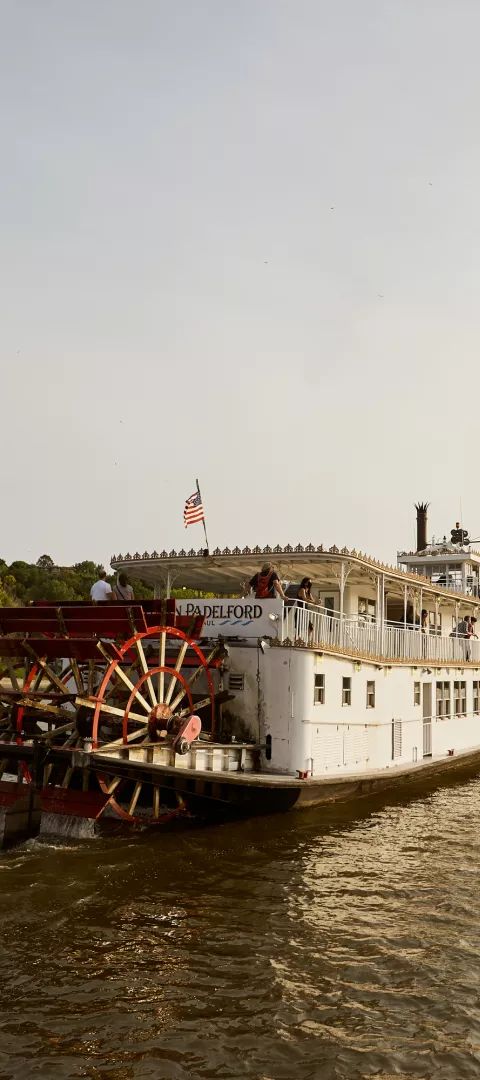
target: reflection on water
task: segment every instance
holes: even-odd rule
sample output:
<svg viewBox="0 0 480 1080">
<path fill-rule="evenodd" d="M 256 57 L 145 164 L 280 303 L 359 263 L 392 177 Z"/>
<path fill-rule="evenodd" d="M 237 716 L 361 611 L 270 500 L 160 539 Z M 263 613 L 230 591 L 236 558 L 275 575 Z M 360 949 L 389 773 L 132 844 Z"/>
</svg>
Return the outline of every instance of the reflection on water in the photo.
<svg viewBox="0 0 480 1080">
<path fill-rule="evenodd" d="M 41 1077 L 129 1080 L 212 1078 L 384 1080 L 478 1078 L 480 1070 L 479 875 L 480 779 L 401 803 L 363 805 L 361 811 L 343 808 L 184 831 L 68 842 L 33 841 L 0 856 L 0 1080 Z"/>
</svg>

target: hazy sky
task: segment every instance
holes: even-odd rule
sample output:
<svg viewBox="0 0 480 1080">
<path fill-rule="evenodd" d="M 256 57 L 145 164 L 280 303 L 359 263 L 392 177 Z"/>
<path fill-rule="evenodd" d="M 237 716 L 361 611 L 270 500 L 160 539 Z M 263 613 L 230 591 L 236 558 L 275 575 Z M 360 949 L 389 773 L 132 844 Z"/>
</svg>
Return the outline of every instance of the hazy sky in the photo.
<svg viewBox="0 0 480 1080">
<path fill-rule="evenodd" d="M 479 0 L 105 0 L 0 0 L 0 138 L 1 557 L 33 560 L 46 551 L 60 564 L 91 558 L 107 561 L 112 552 L 203 546 L 201 525 L 183 530 L 183 503 L 200 477 L 211 547 L 304 542 L 346 545 L 389 560 L 413 539 L 414 500 L 431 500 L 430 531 L 439 535 L 451 528 L 461 509 L 472 536 L 480 536 L 477 466 L 480 247 Z"/>
</svg>

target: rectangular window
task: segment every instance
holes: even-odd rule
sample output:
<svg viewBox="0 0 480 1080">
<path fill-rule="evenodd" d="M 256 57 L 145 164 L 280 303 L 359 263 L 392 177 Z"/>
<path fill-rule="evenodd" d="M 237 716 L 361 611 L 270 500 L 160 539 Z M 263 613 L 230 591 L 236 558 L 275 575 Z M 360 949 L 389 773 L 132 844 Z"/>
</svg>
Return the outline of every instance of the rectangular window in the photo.
<svg viewBox="0 0 480 1080">
<path fill-rule="evenodd" d="M 367 598 L 358 597 L 358 612 L 359 618 L 369 621 L 375 621 L 376 605 L 375 601 Z"/>
<path fill-rule="evenodd" d="M 366 688 L 366 708 L 375 708 L 375 681 L 367 681 Z"/>
<path fill-rule="evenodd" d="M 342 705 L 351 705 L 351 677 L 342 677 Z"/>
<path fill-rule="evenodd" d="M 324 674 L 315 674 L 314 679 L 314 704 L 325 704 L 325 678 Z"/>
<path fill-rule="evenodd" d="M 473 714 L 480 714 L 479 702 L 480 696 L 480 681 L 474 679 L 473 684 Z"/>
<path fill-rule="evenodd" d="M 421 705 L 421 682 L 414 682 L 414 706 Z"/>
<path fill-rule="evenodd" d="M 466 716 L 466 682 L 460 681 L 454 681 L 454 712 L 455 716 Z"/>
<path fill-rule="evenodd" d="M 437 719 L 449 718 L 451 714 L 450 682 L 436 682 L 436 713 Z"/>
</svg>

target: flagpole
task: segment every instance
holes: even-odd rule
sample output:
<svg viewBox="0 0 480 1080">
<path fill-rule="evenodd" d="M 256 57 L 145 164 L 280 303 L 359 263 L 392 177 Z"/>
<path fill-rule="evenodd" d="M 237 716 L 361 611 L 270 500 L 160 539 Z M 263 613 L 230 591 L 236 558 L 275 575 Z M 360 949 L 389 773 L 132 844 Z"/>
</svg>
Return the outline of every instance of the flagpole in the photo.
<svg viewBox="0 0 480 1080">
<path fill-rule="evenodd" d="M 205 511 L 204 509 L 203 524 L 205 534 L 207 553 L 209 550 L 209 545 L 206 527 L 205 516 Z M 201 495 L 200 491 L 198 477 L 196 480 L 197 491 L 200 499 L 201 501 Z"/>
</svg>

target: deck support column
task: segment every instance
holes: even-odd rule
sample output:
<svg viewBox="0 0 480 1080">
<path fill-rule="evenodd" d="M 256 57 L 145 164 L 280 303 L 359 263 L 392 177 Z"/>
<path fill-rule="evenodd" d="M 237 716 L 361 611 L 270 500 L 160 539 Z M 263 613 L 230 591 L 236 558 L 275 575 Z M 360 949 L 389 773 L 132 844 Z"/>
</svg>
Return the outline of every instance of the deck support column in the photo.
<svg viewBox="0 0 480 1080">
<path fill-rule="evenodd" d="M 344 601 L 345 585 L 346 580 L 345 569 L 345 562 L 342 560 L 340 568 L 339 595 L 339 601 L 340 609 L 339 614 L 340 628 L 339 626 L 340 634 L 340 644 L 343 644 Z"/>
<path fill-rule="evenodd" d="M 381 655 L 385 656 L 385 581 L 385 574 L 382 573 L 379 578 L 380 586 L 380 639 Z"/>
<path fill-rule="evenodd" d="M 405 583 L 404 588 L 404 630 L 406 630 L 407 624 L 407 586 Z"/>
</svg>

